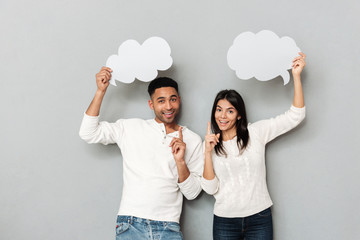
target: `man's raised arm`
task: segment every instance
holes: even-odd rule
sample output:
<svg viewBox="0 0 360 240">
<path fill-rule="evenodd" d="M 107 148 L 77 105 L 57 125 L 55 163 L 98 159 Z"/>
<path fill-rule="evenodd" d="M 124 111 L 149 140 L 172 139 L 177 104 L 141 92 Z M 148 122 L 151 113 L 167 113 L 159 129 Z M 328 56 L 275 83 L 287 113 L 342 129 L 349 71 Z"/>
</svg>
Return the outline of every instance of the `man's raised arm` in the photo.
<svg viewBox="0 0 360 240">
<path fill-rule="evenodd" d="M 95 95 L 86 112 L 87 115 L 92 116 L 98 116 L 100 111 L 101 104 L 104 96 L 109 85 L 109 81 L 111 78 L 111 74 L 112 70 L 110 68 L 106 67 L 102 67 L 100 71 L 96 75 L 97 90 Z"/>
<path fill-rule="evenodd" d="M 88 143 L 96 143 L 109 144 L 114 143 L 118 140 L 121 135 L 122 131 L 121 119 L 114 123 L 109 123 L 105 121 L 99 123 L 99 114 L 102 101 L 105 94 L 111 78 L 111 74 L 112 70 L 107 67 L 102 67 L 100 71 L 96 75 L 97 90 L 95 95 L 84 116 L 80 129 L 79 134 L 82 139 Z"/>
</svg>

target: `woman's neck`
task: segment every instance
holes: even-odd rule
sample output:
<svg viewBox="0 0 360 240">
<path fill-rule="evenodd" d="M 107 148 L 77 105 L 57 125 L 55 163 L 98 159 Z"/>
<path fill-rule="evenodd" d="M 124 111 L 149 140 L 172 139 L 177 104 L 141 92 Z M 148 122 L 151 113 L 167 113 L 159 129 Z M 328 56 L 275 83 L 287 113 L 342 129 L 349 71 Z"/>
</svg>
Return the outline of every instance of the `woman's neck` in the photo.
<svg viewBox="0 0 360 240">
<path fill-rule="evenodd" d="M 236 128 L 232 128 L 234 129 L 225 130 L 227 131 L 222 131 L 222 135 L 223 141 L 227 141 L 232 139 L 237 135 L 236 130 Z"/>
</svg>

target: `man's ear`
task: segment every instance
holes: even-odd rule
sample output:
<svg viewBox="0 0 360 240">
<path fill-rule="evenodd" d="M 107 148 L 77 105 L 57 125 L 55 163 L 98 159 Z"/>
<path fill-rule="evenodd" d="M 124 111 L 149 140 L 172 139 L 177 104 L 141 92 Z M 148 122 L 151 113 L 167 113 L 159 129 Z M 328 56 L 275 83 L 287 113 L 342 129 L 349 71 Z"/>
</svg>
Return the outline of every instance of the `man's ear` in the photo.
<svg viewBox="0 0 360 240">
<path fill-rule="evenodd" d="M 148 104 L 151 110 L 154 110 L 154 108 L 152 100 L 148 100 Z"/>
<path fill-rule="evenodd" d="M 179 104 L 181 104 L 181 97 L 179 95 L 178 98 Z"/>
</svg>

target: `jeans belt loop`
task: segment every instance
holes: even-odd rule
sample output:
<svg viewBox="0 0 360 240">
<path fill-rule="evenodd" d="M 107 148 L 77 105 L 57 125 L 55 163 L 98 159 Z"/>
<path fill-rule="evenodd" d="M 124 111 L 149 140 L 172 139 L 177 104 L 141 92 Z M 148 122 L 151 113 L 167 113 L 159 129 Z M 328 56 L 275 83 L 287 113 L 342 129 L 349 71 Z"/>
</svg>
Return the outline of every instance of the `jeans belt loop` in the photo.
<svg viewBox="0 0 360 240">
<path fill-rule="evenodd" d="M 129 220 L 128 218 L 128 223 L 132 225 L 133 221 L 133 216 L 130 216 Z"/>
</svg>

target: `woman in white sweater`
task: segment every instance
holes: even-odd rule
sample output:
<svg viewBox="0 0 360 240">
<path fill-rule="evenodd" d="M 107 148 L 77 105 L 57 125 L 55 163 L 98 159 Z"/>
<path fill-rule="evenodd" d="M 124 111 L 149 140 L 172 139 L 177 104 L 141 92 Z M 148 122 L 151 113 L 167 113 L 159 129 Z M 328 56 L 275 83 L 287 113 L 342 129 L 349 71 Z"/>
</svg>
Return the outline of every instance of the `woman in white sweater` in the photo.
<svg viewBox="0 0 360 240">
<path fill-rule="evenodd" d="M 214 208 L 213 235 L 214 240 L 246 239 L 251 240 L 273 239 L 273 234 L 271 210 L 272 203 L 267 189 L 265 161 L 265 145 L 273 139 L 297 126 L 305 118 L 305 107 L 300 75 L 305 65 L 305 54 L 301 54 L 293 60 L 292 71 L 294 82 L 294 97 L 292 105 L 288 111 L 283 114 L 271 119 L 259 121 L 252 124 L 248 124 L 246 116 L 245 106 L 242 97 L 234 90 L 224 90 L 219 92 L 215 99 L 211 116 L 211 126 L 208 122 L 208 130 L 205 139 L 205 161 L 201 187 L 209 194 L 214 196 L 216 200 Z M 215 133 L 211 135 L 211 129 Z"/>
</svg>

